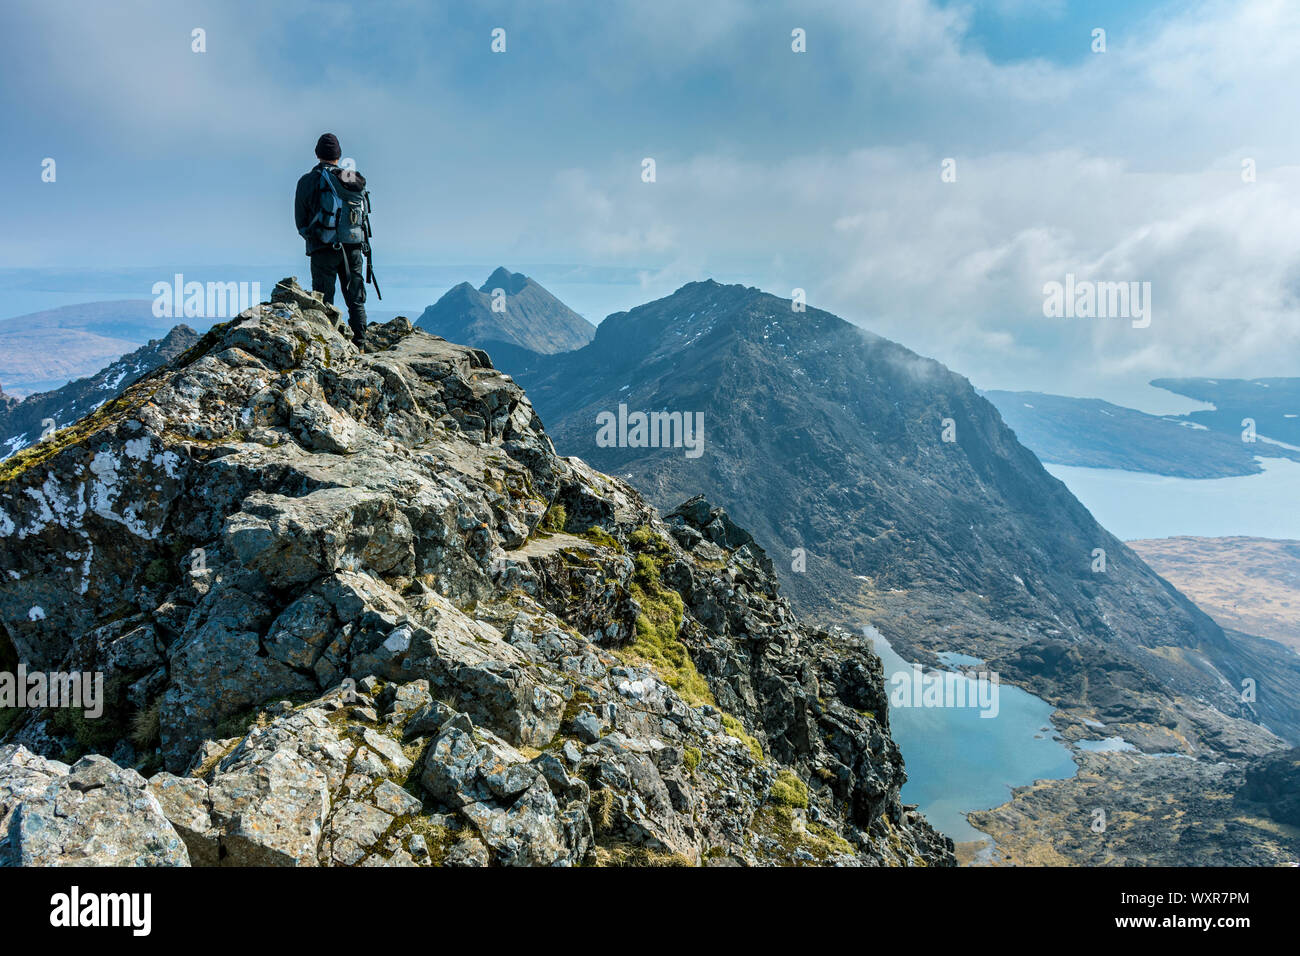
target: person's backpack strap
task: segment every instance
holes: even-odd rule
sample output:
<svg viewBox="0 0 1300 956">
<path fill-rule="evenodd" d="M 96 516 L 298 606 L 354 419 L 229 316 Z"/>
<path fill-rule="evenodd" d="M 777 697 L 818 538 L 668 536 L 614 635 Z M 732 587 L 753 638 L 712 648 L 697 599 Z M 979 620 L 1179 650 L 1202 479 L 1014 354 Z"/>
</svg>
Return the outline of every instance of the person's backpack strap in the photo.
<svg viewBox="0 0 1300 956">
<path fill-rule="evenodd" d="M 332 208 L 325 210 L 323 202 L 321 208 L 321 214 L 325 227 L 331 229 L 337 225 L 338 212 L 343 203 L 333 179 L 329 166 L 322 168 L 321 173 L 324 183 L 324 188 L 321 193 L 328 191 L 333 199 Z"/>
</svg>

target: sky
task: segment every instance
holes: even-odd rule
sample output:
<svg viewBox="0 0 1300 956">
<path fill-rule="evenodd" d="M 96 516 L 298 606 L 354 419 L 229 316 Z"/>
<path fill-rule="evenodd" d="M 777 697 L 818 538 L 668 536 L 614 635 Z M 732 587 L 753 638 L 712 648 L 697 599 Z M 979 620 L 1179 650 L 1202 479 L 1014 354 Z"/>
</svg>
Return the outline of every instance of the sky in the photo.
<svg viewBox="0 0 1300 956">
<path fill-rule="evenodd" d="M 1300 82 L 1300 4 L 1283 0 L 1148 2 L 1141 0 L 879 0 L 847 2 L 763 0 L 439 3 L 230 2 L 9 0 L 0 45 L 0 172 L 7 186 L 0 246 L 0 296 L 48 270 L 132 269 L 131 276 L 274 280 L 306 265 L 290 216 L 292 192 L 320 132 L 331 129 L 372 185 L 377 268 L 390 267 L 398 307 L 421 308 L 460 277 L 480 284 L 495 264 L 525 269 L 593 322 L 704 277 L 756 286 L 785 297 L 802 288 L 809 302 L 942 361 L 986 388 L 1028 388 L 1142 404 L 1145 381 L 1158 376 L 1300 375 L 1300 126 L 1291 119 Z M 1044 316 L 1044 286 L 1070 275 L 1086 281 L 1151 283 L 1151 322 Z M 805 31 L 806 52 L 792 51 L 792 30 Z M 44 159 L 55 160 L 55 182 L 41 181 Z M 505 30 L 505 52 L 491 50 L 495 28 Z M 655 160 L 655 182 L 642 181 L 644 159 Z M 205 52 L 193 51 L 193 30 L 204 30 Z"/>
</svg>

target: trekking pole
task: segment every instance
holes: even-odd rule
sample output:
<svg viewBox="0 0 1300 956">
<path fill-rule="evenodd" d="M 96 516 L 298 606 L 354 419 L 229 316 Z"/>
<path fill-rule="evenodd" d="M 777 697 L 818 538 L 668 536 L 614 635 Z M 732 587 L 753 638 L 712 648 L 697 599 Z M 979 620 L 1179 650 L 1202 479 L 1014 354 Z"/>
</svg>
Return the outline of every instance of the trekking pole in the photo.
<svg viewBox="0 0 1300 956">
<path fill-rule="evenodd" d="M 367 275 L 366 279 L 370 284 L 374 285 L 377 299 L 382 301 L 382 294 L 373 270 L 373 262 L 371 249 L 369 243 L 366 243 L 365 248 L 367 267 Z"/>
<path fill-rule="evenodd" d="M 363 224 L 366 240 L 363 247 L 366 256 L 367 268 L 366 281 L 375 286 L 376 298 L 382 302 L 382 294 L 373 270 L 373 255 L 369 240 L 373 234 L 369 218 L 370 208 L 370 198 L 368 190 L 365 194 L 365 215 Z"/>
</svg>

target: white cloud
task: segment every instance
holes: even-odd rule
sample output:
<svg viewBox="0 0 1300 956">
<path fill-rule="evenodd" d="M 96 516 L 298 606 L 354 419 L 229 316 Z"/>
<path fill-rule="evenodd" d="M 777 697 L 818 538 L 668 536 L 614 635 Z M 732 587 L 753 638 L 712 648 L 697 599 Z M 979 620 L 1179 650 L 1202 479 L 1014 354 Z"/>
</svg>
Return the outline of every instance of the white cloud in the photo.
<svg viewBox="0 0 1300 956">
<path fill-rule="evenodd" d="M 808 288 L 811 301 L 941 359 L 984 385 L 1101 392 L 1132 380 L 1172 374 L 1256 375 L 1300 372 L 1300 326 L 1295 313 L 1300 284 L 1300 167 L 1276 163 L 1296 146 L 1291 124 L 1278 122 L 1273 96 L 1300 80 L 1291 52 L 1300 47 L 1300 8 L 1270 0 L 1202 5 L 1144 37 L 1128 33 L 1105 55 L 1076 67 L 1000 67 L 958 49 L 962 13 L 914 3 L 873 5 L 850 17 L 843 28 L 857 39 L 870 36 L 891 69 L 923 52 L 929 57 L 898 79 L 968 97 L 972 85 L 990 98 L 980 110 L 989 119 L 1024 102 L 1037 73 L 1045 80 L 1032 95 L 1054 106 L 1055 137 L 1046 129 L 1008 147 L 992 128 L 982 147 L 958 151 L 958 182 L 939 182 L 943 144 L 920 143 L 844 151 L 790 148 L 787 155 L 704 152 L 660 162 L 660 183 L 652 188 L 626 182 L 609 167 L 591 167 L 585 185 L 603 197 L 596 223 L 636 222 L 638 235 L 670 238 L 672 255 L 785 295 L 795 285 Z M 1048 320 L 1042 316 L 1042 285 L 1069 273 L 1098 280 L 1152 282 L 1154 319 L 1148 330 L 1115 320 Z M 630 250 L 625 234 L 613 229 L 605 247 L 594 230 L 582 254 L 615 257 Z M 1242 183 L 1240 162 L 1244 155 L 1259 157 L 1259 183 Z M 1165 135 L 1173 116 L 1182 125 L 1176 136 Z"/>
</svg>

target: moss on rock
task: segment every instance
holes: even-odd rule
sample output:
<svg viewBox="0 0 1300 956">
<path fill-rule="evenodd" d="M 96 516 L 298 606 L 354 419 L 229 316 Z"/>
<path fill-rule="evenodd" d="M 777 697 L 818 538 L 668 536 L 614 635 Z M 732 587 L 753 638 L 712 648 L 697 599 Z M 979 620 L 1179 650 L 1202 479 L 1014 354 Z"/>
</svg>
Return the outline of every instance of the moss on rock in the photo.
<svg viewBox="0 0 1300 956">
<path fill-rule="evenodd" d="M 770 790 L 770 799 L 776 804 L 792 808 L 807 809 L 809 800 L 808 788 L 805 783 L 789 769 L 780 771 Z"/>
</svg>

